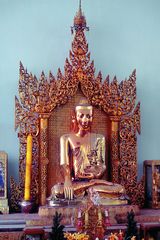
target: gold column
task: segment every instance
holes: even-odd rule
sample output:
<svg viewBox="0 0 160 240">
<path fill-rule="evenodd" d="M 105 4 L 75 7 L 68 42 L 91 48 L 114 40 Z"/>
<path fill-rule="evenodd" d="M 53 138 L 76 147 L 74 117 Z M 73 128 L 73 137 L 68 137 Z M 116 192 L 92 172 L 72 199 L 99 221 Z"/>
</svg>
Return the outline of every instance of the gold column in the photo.
<svg viewBox="0 0 160 240">
<path fill-rule="evenodd" d="M 40 205 L 45 205 L 46 203 L 47 184 L 47 173 L 48 155 L 48 119 L 49 115 L 45 114 L 40 116 L 40 159 L 39 163 L 40 175 L 39 181 L 40 187 Z"/>
<path fill-rule="evenodd" d="M 119 119 L 120 121 L 119 117 L 115 116 L 110 116 L 111 124 L 111 155 L 112 171 L 112 181 L 118 183 L 119 181 L 119 160 L 120 162 L 119 155 Z"/>
</svg>

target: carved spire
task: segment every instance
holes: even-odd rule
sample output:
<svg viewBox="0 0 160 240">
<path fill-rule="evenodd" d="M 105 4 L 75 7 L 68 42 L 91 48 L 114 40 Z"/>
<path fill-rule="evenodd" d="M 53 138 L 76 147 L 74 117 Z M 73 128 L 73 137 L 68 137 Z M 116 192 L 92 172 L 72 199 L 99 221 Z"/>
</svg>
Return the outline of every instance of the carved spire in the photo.
<svg viewBox="0 0 160 240">
<path fill-rule="evenodd" d="M 81 4 L 81 0 L 79 0 L 79 11 L 82 15 Z"/>
<path fill-rule="evenodd" d="M 72 34 L 74 29 L 76 31 L 81 29 L 82 30 L 86 29 L 88 32 L 89 28 L 87 26 L 86 19 L 82 11 L 81 2 L 81 0 L 79 0 L 79 7 L 78 12 L 77 12 L 75 17 L 74 18 L 74 23 L 73 27 L 71 27 Z"/>
</svg>

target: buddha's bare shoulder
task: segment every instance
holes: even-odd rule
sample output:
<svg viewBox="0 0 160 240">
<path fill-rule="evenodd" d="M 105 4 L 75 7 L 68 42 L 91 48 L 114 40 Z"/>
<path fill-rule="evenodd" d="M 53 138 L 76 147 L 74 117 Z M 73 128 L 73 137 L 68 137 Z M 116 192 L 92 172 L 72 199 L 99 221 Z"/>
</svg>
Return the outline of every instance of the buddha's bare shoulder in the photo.
<svg viewBox="0 0 160 240">
<path fill-rule="evenodd" d="M 59 138 L 62 139 L 68 139 L 76 136 L 76 134 L 72 133 L 68 133 L 63 135 Z"/>
</svg>

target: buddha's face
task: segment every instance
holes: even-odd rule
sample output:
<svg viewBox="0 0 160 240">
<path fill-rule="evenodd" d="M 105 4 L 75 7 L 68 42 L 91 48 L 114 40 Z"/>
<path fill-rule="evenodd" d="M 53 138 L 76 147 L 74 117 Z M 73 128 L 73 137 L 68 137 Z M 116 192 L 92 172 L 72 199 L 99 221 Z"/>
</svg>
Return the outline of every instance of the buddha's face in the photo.
<svg viewBox="0 0 160 240">
<path fill-rule="evenodd" d="M 93 111 L 92 106 L 77 106 L 76 109 L 76 117 L 79 129 L 84 130 L 89 130 L 92 123 L 92 115 Z"/>
</svg>

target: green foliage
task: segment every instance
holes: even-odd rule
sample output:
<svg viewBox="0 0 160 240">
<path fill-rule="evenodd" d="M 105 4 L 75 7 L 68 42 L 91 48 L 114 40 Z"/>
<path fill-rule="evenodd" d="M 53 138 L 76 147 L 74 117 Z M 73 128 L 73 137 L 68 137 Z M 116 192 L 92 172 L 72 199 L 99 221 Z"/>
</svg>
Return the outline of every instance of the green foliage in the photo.
<svg viewBox="0 0 160 240">
<path fill-rule="evenodd" d="M 131 211 L 127 213 L 127 228 L 125 236 L 125 240 L 129 240 L 134 236 L 135 236 L 137 240 L 139 239 L 138 231 L 137 227 L 137 223 L 134 219 L 135 215 L 133 210 L 131 210 Z"/>
<path fill-rule="evenodd" d="M 49 233 L 49 240 L 64 240 L 67 238 L 64 238 L 64 225 L 61 225 L 60 223 L 62 219 L 62 215 L 61 213 L 59 214 L 56 210 L 55 216 L 53 216 L 53 222 L 52 231 L 53 232 Z"/>
</svg>

